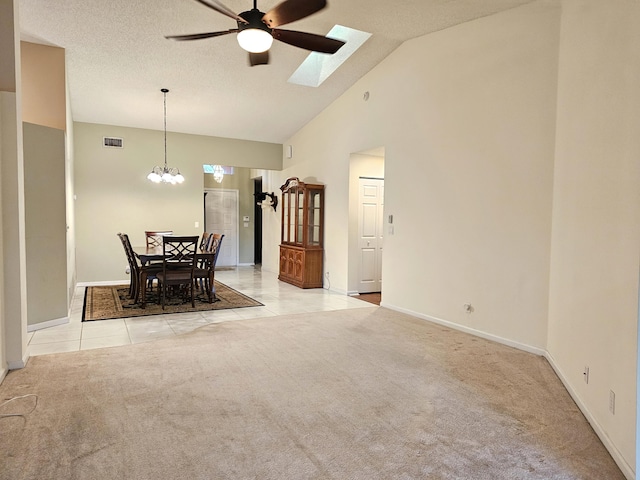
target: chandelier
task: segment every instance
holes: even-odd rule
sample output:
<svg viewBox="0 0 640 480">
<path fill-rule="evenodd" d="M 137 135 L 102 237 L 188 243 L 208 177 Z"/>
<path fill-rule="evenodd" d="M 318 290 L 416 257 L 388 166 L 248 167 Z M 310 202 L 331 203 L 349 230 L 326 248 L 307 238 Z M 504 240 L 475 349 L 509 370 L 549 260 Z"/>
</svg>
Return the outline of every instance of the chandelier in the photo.
<svg viewBox="0 0 640 480">
<path fill-rule="evenodd" d="M 155 183 L 160 183 L 181 184 L 185 180 L 178 168 L 169 168 L 167 164 L 167 143 L 166 136 L 167 138 L 166 119 L 166 95 L 169 91 L 167 88 L 160 89 L 164 96 L 164 167 L 154 166 L 152 170 L 147 177 L 147 179 Z"/>
<path fill-rule="evenodd" d="M 214 165 L 213 168 L 213 176 L 214 180 L 218 183 L 221 183 L 223 179 L 224 175 L 224 169 L 222 166 L 218 165 Z"/>
</svg>

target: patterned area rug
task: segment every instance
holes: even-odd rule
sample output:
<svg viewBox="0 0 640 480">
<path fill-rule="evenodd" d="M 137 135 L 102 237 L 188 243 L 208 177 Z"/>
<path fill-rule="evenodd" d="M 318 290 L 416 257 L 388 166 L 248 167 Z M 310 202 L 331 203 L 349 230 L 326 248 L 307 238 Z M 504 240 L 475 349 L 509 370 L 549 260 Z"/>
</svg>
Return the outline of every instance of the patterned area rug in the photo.
<svg viewBox="0 0 640 480">
<path fill-rule="evenodd" d="M 164 311 L 159 304 L 155 289 L 153 293 L 148 292 L 146 309 L 142 309 L 139 304 L 134 303 L 128 296 L 129 290 L 129 285 L 101 286 L 87 287 L 85 294 L 82 321 L 91 321 L 152 315 L 217 310 L 258 306 L 263 304 L 215 280 L 216 301 L 209 303 L 208 298 L 200 292 L 196 292 L 195 308 L 192 308 L 189 301 L 183 303 L 181 297 L 177 296 L 167 299 Z"/>
</svg>

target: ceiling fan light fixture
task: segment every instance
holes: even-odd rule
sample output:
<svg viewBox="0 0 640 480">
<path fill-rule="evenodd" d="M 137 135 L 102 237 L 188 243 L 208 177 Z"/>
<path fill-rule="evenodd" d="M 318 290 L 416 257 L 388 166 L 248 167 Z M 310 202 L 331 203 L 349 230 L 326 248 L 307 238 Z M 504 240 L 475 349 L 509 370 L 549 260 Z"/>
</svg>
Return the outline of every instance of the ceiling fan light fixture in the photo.
<svg viewBox="0 0 640 480">
<path fill-rule="evenodd" d="M 271 33 L 271 29 L 262 21 L 264 13 L 258 10 L 254 1 L 254 9 L 240 13 L 239 16 L 246 21 L 246 23 L 238 21 L 238 29 L 237 40 L 240 46 L 249 53 L 262 53 L 268 51 L 274 41 Z"/>
<path fill-rule="evenodd" d="M 251 53 L 261 53 L 267 51 L 272 46 L 273 38 L 269 32 L 259 28 L 247 28 L 240 31 L 237 35 L 237 40 L 241 48 Z"/>
</svg>

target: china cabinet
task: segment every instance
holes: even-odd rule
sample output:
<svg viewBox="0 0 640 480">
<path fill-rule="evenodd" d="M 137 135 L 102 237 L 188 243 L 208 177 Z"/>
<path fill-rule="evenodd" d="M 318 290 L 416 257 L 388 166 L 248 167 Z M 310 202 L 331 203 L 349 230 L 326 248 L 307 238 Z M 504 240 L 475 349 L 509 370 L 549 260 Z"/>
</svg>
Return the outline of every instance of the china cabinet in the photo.
<svg viewBox="0 0 640 480">
<path fill-rule="evenodd" d="M 282 216 L 279 279 L 302 288 L 321 288 L 323 284 L 323 243 L 324 185 L 303 183 L 297 177 L 290 177 L 280 188 L 282 192 Z"/>
</svg>

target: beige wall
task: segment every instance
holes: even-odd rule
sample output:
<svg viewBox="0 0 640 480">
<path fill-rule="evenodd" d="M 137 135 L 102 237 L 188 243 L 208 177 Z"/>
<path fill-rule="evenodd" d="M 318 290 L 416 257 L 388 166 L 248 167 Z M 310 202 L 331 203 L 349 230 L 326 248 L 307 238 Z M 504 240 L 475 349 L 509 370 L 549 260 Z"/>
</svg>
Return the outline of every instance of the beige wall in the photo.
<svg viewBox="0 0 640 480">
<path fill-rule="evenodd" d="M 65 174 L 66 216 L 66 245 L 67 249 L 66 253 L 67 263 L 67 296 L 69 305 L 71 305 L 77 281 L 76 274 L 76 238 L 74 200 L 75 194 L 74 169 L 74 145 L 73 124 L 69 96 L 67 95 L 66 107 L 67 113 L 66 118 L 67 122 L 65 140 Z"/>
<path fill-rule="evenodd" d="M 606 432 L 610 448 L 628 464 L 630 471 L 635 465 L 636 384 L 638 308 L 638 275 L 640 263 L 640 91 L 637 86 L 640 75 L 640 37 L 637 32 L 640 21 L 640 3 L 619 0 L 604 3 L 593 0 L 568 0 L 563 2 L 562 33 L 559 80 L 556 161 L 555 173 L 548 350 L 579 404 L 587 407 L 591 422 Z M 610 390 L 615 392 L 616 404 L 615 415 L 608 410 Z M 590 372 L 588 385 L 583 379 L 584 366 L 589 366 Z"/>
<path fill-rule="evenodd" d="M 2 236 L 0 243 L 2 254 L 0 281 L 0 377 L 4 377 L 7 369 L 20 368 L 24 366 L 28 358 L 27 346 L 26 275 L 24 228 L 24 201 L 21 99 L 18 6 L 18 0 L 0 0 L 0 18 L 2 23 L 0 31 L 0 91 L 0 205 L 2 212 Z"/>
<path fill-rule="evenodd" d="M 28 324 L 30 330 L 68 321 L 68 314 L 72 296 L 68 294 L 74 288 L 73 275 L 69 276 L 69 264 L 74 265 L 68 246 L 69 239 L 67 232 L 70 197 L 66 192 L 71 183 L 68 151 L 73 150 L 66 140 L 68 106 L 65 67 L 65 50 L 60 48 L 21 42 L 22 92 L 22 104 L 24 137 L 25 193 L 25 233 L 27 245 L 27 290 Z"/>
<path fill-rule="evenodd" d="M 67 299 L 67 266 L 65 172 L 65 131 L 24 122 L 23 127 L 25 186 L 25 231 L 26 249 L 28 325 L 32 328 L 37 324 L 61 319 L 67 321 L 69 306 Z"/>
<path fill-rule="evenodd" d="M 25 42 L 21 42 L 22 82 L 22 90 L 23 100 L 22 107 L 23 121 L 34 124 L 46 126 L 64 131 L 66 127 L 66 85 L 65 62 L 65 51 L 61 48 Z"/>
<path fill-rule="evenodd" d="M 167 154 L 169 166 L 179 167 L 186 180 L 182 185 L 153 184 L 145 178 L 153 166 L 164 163 L 163 132 L 150 130 L 82 123 L 74 123 L 75 165 L 75 215 L 78 283 L 128 280 L 125 270 L 127 262 L 116 234 L 122 232 L 129 234 L 133 245 L 144 245 L 144 230 L 169 229 L 178 234 L 201 235 L 203 227 L 203 164 L 210 164 L 217 159 L 225 159 L 224 164 L 237 166 L 276 169 L 281 168 L 282 145 L 173 133 L 167 133 Z M 124 138 L 124 149 L 118 149 L 101 147 L 104 135 Z"/>
</svg>

